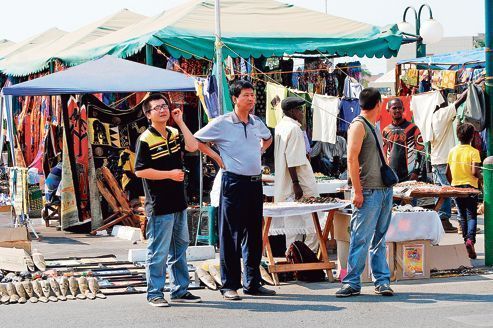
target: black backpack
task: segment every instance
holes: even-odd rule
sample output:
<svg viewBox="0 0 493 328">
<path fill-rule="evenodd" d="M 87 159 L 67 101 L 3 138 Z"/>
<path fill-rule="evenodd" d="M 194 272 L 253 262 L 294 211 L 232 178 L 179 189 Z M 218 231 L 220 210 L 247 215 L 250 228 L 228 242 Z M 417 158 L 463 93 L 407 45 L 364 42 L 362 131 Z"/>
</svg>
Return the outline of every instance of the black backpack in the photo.
<svg viewBox="0 0 493 328">
<path fill-rule="evenodd" d="M 317 258 L 316 254 L 304 243 L 300 241 L 296 241 L 290 245 L 288 250 L 286 256 L 287 261 L 292 264 L 301 263 L 315 263 L 320 262 Z M 323 270 L 317 269 L 319 270 L 297 271 L 295 272 L 295 276 L 297 280 L 301 281 L 312 282 L 319 282 L 325 280 L 325 274 Z"/>
</svg>

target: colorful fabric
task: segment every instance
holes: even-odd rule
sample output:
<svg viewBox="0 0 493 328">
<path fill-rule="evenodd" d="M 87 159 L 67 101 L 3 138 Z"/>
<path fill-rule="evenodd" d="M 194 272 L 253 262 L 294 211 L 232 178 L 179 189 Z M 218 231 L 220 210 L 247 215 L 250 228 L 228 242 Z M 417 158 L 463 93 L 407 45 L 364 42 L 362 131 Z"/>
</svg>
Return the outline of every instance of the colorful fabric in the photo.
<svg viewBox="0 0 493 328">
<path fill-rule="evenodd" d="M 62 230 L 78 225 L 80 223 L 79 217 L 78 206 L 72 172 L 71 163 L 69 155 L 69 145 L 66 131 L 68 129 L 63 129 L 63 140 L 62 163 L 61 197 L 61 224 Z"/>
<path fill-rule="evenodd" d="M 268 82 L 266 88 L 266 122 L 267 126 L 274 129 L 277 124 L 282 118 L 283 114 L 282 113 L 281 104 L 282 100 L 287 97 L 287 88 L 281 85 L 276 84 Z"/>
<path fill-rule="evenodd" d="M 455 88 L 456 80 L 456 71 L 450 70 L 444 70 L 446 71 L 442 71 L 442 77 L 440 86 L 445 89 L 453 89 Z"/>
</svg>

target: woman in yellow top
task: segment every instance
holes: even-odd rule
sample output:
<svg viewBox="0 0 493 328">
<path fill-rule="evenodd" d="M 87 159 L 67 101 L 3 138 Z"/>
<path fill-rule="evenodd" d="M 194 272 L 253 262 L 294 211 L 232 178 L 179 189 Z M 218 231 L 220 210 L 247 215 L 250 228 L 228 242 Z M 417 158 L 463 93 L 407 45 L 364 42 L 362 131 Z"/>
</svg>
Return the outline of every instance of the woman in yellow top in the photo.
<svg viewBox="0 0 493 328">
<path fill-rule="evenodd" d="M 448 156 L 447 177 L 452 186 L 463 188 L 479 188 L 482 178 L 480 170 L 481 162 L 479 151 L 470 145 L 473 138 L 474 128 L 470 123 L 464 123 L 457 126 L 457 134 L 460 144 L 451 149 Z M 476 240 L 477 210 L 478 197 L 475 195 L 464 198 L 457 198 L 456 201 L 461 220 L 460 221 L 462 233 L 468 254 L 471 259 L 477 258 L 474 246 Z"/>
</svg>

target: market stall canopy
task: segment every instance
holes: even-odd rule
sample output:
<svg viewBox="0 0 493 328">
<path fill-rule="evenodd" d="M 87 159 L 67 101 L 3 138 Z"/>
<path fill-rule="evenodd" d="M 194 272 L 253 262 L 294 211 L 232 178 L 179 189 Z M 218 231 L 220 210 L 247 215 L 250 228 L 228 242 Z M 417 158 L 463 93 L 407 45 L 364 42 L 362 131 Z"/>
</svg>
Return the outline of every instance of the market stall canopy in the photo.
<svg viewBox="0 0 493 328">
<path fill-rule="evenodd" d="M 184 74 L 122 59 L 111 56 L 106 56 L 100 59 L 88 62 L 72 68 L 2 89 L 3 95 L 24 96 L 74 94 L 113 93 L 119 92 L 124 93 L 144 91 L 158 92 L 165 91 L 195 91 L 194 79 Z"/>
<path fill-rule="evenodd" d="M 391 57 L 397 55 L 403 38 L 395 25 L 383 28 L 290 5 L 271 0 L 222 0 L 221 5 L 221 25 L 222 41 L 227 46 L 223 48 L 224 56 L 240 57 L 278 56 L 309 51 L 318 51 L 332 55 L 343 56 Z M 214 1 L 191 0 L 184 4 L 161 14 L 77 48 L 70 49 L 59 57 L 66 65 L 74 65 L 109 54 L 124 58 L 137 53 L 147 44 L 163 47 L 174 57 L 190 58 L 192 56 L 214 58 L 215 24 Z"/>
<path fill-rule="evenodd" d="M 459 51 L 418 58 L 403 60 L 398 61 L 397 65 L 408 64 L 437 65 L 446 67 L 453 66 L 458 66 L 459 68 L 464 65 L 471 64 L 481 63 L 485 63 L 485 48 L 478 48 L 476 49 Z"/>
<path fill-rule="evenodd" d="M 52 42 L 41 44 L 26 51 L 19 53 L 15 56 L 0 62 L 0 69 L 4 74 L 12 76 L 23 76 L 43 71 L 49 67 L 50 60 L 56 58 L 62 51 L 88 43 L 113 32 L 117 31 L 143 20 L 148 17 L 133 12 L 127 9 L 124 9 L 112 15 L 85 26 L 73 32 L 68 33 Z"/>
<path fill-rule="evenodd" d="M 39 45 L 51 42 L 61 37 L 67 33 L 57 28 L 52 28 L 42 33 L 37 35 L 36 35 L 21 42 L 0 50 L 0 61 L 10 57 L 12 57 L 20 53 L 28 50 Z"/>
</svg>

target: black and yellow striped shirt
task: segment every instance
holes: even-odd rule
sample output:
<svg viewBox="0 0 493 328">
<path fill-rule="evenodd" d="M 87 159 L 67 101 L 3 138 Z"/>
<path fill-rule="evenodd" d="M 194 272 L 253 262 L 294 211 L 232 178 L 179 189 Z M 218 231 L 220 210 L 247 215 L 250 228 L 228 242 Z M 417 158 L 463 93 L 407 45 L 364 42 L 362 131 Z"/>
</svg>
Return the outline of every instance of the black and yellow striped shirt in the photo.
<svg viewBox="0 0 493 328">
<path fill-rule="evenodd" d="M 151 168 L 156 170 L 167 171 L 175 169 L 183 169 L 183 164 L 182 153 L 185 149 L 183 136 L 177 129 L 170 127 L 166 127 L 167 131 L 167 138 L 164 138 L 157 130 L 150 126 L 145 132 L 141 134 L 137 142 L 136 149 L 135 171 Z M 185 193 L 184 183 L 171 180 L 172 179 L 155 180 L 143 179 L 143 183 L 146 199 L 145 206 L 147 215 L 150 216 L 168 214 L 182 211 L 187 208 Z"/>
</svg>

